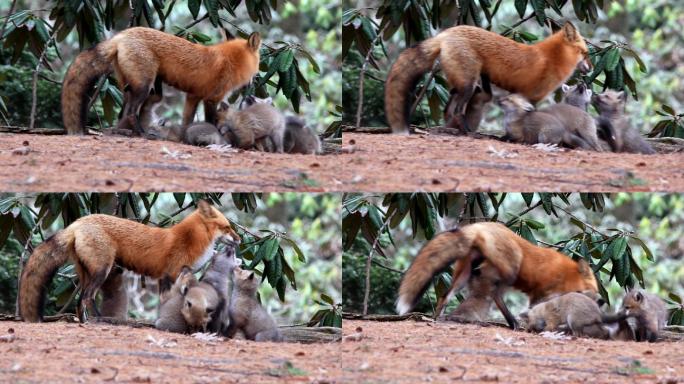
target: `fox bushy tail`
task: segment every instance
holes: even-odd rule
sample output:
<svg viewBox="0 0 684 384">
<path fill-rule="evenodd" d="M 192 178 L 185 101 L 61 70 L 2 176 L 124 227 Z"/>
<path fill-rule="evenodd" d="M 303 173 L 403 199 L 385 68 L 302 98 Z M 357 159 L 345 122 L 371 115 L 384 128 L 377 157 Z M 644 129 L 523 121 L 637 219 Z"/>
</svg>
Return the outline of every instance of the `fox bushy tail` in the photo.
<svg viewBox="0 0 684 384">
<path fill-rule="evenodd" d="M 116 53 L 116 45 L 109 41 L 105 41 L 79 54 L 69 68 L 63 82 L 61 98 L 63 122 L 68 135 L 84 134 L 87 114 L 89 94 L 91 89 L 101 76 L 108 74 L 113 71 L 112 60 Z"/>
<path fill-rule="evenodd" d="M 19 304 L 20 314 L 24 321 L 33 322 L 38 322 L 42 321 L 45 292 L 58 268 L 64 264 L 74 252 L 74 239 L 72 233 L 62 230 L 37 247 L 32 254 L 23 270 L 19 291 Z"/>
<path fill-rule="evenodd" d="M 398 314 L 404 314 L 414 308 L 434 276 L 454 262 L 459 263 L 465 263 L 472 244 L 460 230 L 456 230 L 440 233 L 427 243 L 418 254 L 405 274 L 401 282 L 396 308 Z M 470 273 L 470 270 L 463 270 L 463 273 Z M 460 268 L 457 264 L 454 268 Z"/>
<path fill-rule="evenodd" d="M 438 41 L 433 38 L 424 41 L 413 47 L 408 48 L 403 51 L 392 66 L 387 79 L 385 90 L 385 111 L 387 120 L 394 133 L 408 133 L 408 128 L 410 113 L 410 95 L 420 79 L 422 75 L 431 70 L 441 50 Z"/>
</svg>

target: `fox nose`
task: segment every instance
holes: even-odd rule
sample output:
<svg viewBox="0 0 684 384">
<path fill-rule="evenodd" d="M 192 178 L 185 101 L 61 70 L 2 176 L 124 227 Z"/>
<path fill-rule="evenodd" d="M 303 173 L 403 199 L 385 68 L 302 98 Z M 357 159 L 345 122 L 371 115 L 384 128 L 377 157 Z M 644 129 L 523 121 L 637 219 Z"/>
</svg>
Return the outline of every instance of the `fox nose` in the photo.
<svg viewBox="0 0 684 384">
<path fill-rule="evenodd" d="M 228 234 L 225 234 L 220 237 L 220 241 L 224 243 L 224 244 L 233 245 L 239 245 L 241 241 L 239 237 L 240 236 L 232 236 Z"/>
<path fill-rule="evenodd" d="M 592 64 L 589 58 L 585 57 L 578 65 L 578 69 L 584 74 L 590 73 L 593 68 Z"/>
</svg>

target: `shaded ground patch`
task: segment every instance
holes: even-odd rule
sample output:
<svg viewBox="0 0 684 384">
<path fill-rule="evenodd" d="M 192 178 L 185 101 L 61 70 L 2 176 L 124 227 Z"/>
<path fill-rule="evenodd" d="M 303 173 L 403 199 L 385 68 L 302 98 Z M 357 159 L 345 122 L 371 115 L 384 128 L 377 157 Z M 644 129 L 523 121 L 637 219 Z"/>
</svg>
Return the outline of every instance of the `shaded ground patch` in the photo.
<svg viewBox="0 0 684 384">
<path fill-rule="evenodd" d="M 650 382 L 674 383 L 684 381 L 684 342 L 669 342 L 647 343 L 607 341 L 591 339 L 557 340 L 545 338 L 541 336 L 494 326 L 487 327 L 452 323 L 415 322 L 411 320 L 390 322 L 345 320 L 342 326 L 345 336 L 355 335 L 359 337 L 347 337 L 342 344 L 343 362 L 343 377 L 344 381 L 383 383 L 450 382 L 457 380 L 477 382 L 533 383 L 580 382 L 601 383 Z M 363 330 L 359 333 L 355 330 L 359 327 Z"/>
<path fill-rule="evenodd" d="M 0 334 L 5 335 L 11 327 L 15 336 L 13 342 L 0 342 L 0 382 L 172 382 L 184 383 L 207 382 L 260 383 L 283 382 L 338 382 L 342 371 L 339 355 L 340 343 L 310 344 L 286 343 L 258 343 L 244 340 L 204 341 L 189 336 L 158 331 L 150 328 L 135 328 L 98 323 L 84 325 L 60 322 L 36 324 L 4 321 L 0 323 Z"/>
<path fill-rule="evenodd" d="M 343 133 L 343 147 L 352 146 L 355 150 L 352 155 L 345 155 L 342 167 L 346 180 L 351 176 L 352 186 L 350 190 L 375 192 L 420 191 L 530 191 L 575 192 L 638 191 L 684 191 L 684 172 L 680 172 L 680 165 L 684 160 L 684 153 L 673 153 L 652 155 L 604 153 L 570 150 L 559 152 L 548 152 L 525 145 L 501 142 L 496 140 L 444 135 L 417 135 L 405 136 L 386 134 Z"/>
</svg>

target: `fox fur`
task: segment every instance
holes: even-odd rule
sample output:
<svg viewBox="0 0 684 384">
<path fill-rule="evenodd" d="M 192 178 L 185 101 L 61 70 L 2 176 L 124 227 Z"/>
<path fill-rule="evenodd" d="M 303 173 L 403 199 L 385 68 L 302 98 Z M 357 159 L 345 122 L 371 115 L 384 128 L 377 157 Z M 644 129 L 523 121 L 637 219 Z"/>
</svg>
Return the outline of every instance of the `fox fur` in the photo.
<svg viewBox="0 0 684 384">
<path fill-rule="evenodd" d="M 447 29 L 413 47 L 405 49 L 392 66 L 385 86 L 385 110 L 388 122 L 394 133 L 408 134 L 410 95 L 422 75 L 432 69 L 435 61 L 439 59 L 441 70 L 445 73 L 449 86 L 458 96 L 456 102 L 451 103 L 447 116 L 459 116 L 462 122 L 466 107 L 482 74 L 486 75 L 493 84 L 508 91 L 521 94 L 533 103 L 540 101 L 566 81 L 580 64 L 579 69 L 589 71 L 591 67 L 585 42 L 578 30 L 567 21 L 560 30 L 539 43 L 531 45 L 525 45 L 481 28 L 462 25 Z"/>
<path fill-rule="evenodd" d="M 576 261 L 552 249 L 535 246 L 519 236 L 502 224 L 494 222 L 484 222 L 473 224 L 438 234 L 424 246 L 414 260 L 402 279 L 396 306 L 398 313 L 403 314 L 411 310 L 420 298 L 436 274 L 453 264 L 452 283 L 447 293 L 438 298 L 435 316 L 440 316 L 446 304 L 453 294 L 465 286 L 474 276 L 482 280 L 482 276 L 486 277 L 485 287 L 492 292 L 488 293 L 504 316 L 511 328 L 517 328 L 517 322 L 504 303 L 502 295 L 507 288 L 513 287 L 527 294 L 532 305 L 551 295 L 574 291 L 598 291 L 596 280 L 590 266 L 584 260 Z"/>
<path fill-rule="evenodd" d="M 102 42 L 78 55 L 67 71 L 62 88 L 62 112 L 64 125 L 68 134 L 84 134 L 85 128 L 89 91 L 101 76 L 114 72 L 120 87 L 125 91 L 124 109 L 117 129 L 133 129 L 138 134 L 142 134 L 138 118 L 139 109 L 148 96 L 156 77 L 187 94 L 183 116 L 183 126 L 192 123 L 199 101 L 205 101 L 209 123 L 215 123 L 215 107 L 229 93 L 247 84 L 258 71 L 261 39 L 258 33 L 254 33 L 247 39 L 233 39 L 210 46 L 195 44 L 179 37 L 150 28 L 134 27 L 120 32 L 110 39 Z"/>
<path fill-rule="evenodd" d="M 27 322 L 42 322 L 44 291 L 58 268 L 69 260 L 75 264 L 82 290 L 79 311 L 80 320 L 85 321 L 85 307 L 94 307 L 93 299 L 110 272 L 115 263 L 131 271 L 154 278 L 159 278 L 167 275 L 175 279 L 183 266 L 188 265 L 197 268 L 205 263 L 213 254 L 213 247 L 216 240 L 239 242 L 239 236 L 221 212 L 205 201 L 198 201 L 198 208 L 179 223 L 169 228 L 153 228 L 127 219 L 101 214 L 94 214 L 82 217 L 55 234 L 34 250 L 23 271 L 19 289 L 20 316 Z"/>
</svg>

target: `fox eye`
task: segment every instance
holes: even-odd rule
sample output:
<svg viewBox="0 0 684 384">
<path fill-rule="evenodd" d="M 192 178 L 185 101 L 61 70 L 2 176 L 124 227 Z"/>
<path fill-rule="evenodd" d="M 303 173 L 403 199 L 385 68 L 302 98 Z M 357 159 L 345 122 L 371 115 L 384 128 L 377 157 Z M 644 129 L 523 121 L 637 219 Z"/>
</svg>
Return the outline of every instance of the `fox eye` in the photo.
<svg viewBox="0 0 684 384">
<path fill-rule="evenodd" d="M 207 308 L 206 311 L 207 314 L 212 314 L 214 310 L 210 308 Z"/>
<path fill-rule="evenodd" d="M 191 302 L 186 302 L 187 307 L 189 308 L 193 307 L 192 306 Z"/>
</svg>

